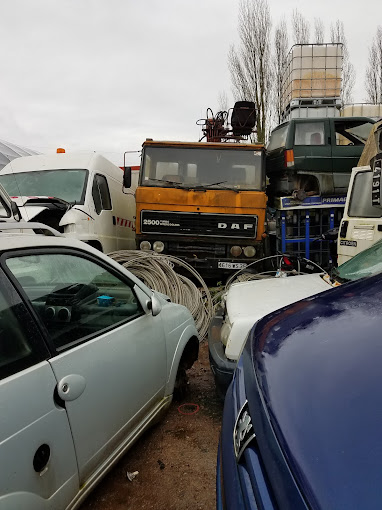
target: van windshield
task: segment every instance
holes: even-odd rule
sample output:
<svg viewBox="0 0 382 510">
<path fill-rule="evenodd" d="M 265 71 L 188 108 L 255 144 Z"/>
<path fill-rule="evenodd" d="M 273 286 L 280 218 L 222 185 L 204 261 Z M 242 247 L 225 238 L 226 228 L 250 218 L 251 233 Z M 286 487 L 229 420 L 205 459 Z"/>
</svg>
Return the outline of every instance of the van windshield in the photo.
<svg viewBox="0 0 382 510">
<path fill-rule="evenodd" d="M 84 169 L 61 169 L 55 170 L 33 171 L 3 175 L 0 174 L 0 182 L 11 197 L 22 196 L 43 196 L 60 198 L 70 203 L 83 204 L 84 200 L 88 171 Z"/>
<path fill-rule="evenodd" d="M 158 147 L 147 147 L 144 153 L 141 186 L 174 187 L 186 189 L 192 189 L 196 187 L 200 189 L 206 188 L 244 190 L 263 190 L 265 180 L 264 157 L 261 151 L 233 149 Z"/>
</svg>

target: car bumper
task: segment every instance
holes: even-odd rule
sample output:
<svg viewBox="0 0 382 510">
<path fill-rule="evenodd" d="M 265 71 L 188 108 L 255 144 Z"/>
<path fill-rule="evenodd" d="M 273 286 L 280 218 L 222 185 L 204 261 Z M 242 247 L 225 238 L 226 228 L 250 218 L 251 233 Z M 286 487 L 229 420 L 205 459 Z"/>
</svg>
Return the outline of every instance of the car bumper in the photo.
<svg viewBox="0 0 382 510">
<path fill-rule="evenodd" d="M 225 355 L 224 347 L 221 341 L 220 332 L 223 321 L 223 317 L 220 315 L 215 315 L 212 320 L 210 325 L 208 337 L 209 353 L 209 357 L 211 370 L 214 376 L 215 383 L 219 396 L 224 399 L 227 390 L 232 380 L 233 374 L 236 367 L 236 361 L 229 360 Z"/>
</svg>

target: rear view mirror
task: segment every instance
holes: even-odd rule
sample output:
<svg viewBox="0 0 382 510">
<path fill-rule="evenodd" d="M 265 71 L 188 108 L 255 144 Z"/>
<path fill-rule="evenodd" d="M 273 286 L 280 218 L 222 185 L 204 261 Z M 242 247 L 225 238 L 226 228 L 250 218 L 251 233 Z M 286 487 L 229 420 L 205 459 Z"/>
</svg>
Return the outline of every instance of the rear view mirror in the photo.
<svg viewBox="0 0 382 510">
<path fill-rule="evenodd" d="M 124 167 L 123 184 L 124 188 L 130 188 L 131 186 L 131 167 Z"/>
</svg>

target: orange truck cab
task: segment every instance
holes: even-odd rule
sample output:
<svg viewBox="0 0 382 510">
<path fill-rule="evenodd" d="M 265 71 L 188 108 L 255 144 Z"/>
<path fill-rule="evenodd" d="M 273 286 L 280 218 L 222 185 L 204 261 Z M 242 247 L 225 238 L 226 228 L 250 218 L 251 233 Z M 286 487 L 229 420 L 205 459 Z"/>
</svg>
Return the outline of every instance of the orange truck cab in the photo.
<svg viewBox="0 0 382 510">
<path fill-rule="evenodd" d="M 234 142 L 169 142 L 148 140 L 143 143 L 142 161 L 136 196 L 136 235 L 137 249 L 150 250 L 179 257 L 189 263 L 205 276 L 213 276 L 239 269 L 264 256 L 265 221 L 267 197 L 265 191 L 265 151 L 263 145 Z"/>
</svg>

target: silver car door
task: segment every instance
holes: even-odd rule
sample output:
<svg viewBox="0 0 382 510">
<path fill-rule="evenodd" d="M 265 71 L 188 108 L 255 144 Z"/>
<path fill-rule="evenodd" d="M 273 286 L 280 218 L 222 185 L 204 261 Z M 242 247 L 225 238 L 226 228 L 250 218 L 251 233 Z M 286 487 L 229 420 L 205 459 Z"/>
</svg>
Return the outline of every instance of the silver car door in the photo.
<svg viewBox="0 0 382 510">
<path fill-rule="evenodd" d="M 66 412 L 55 399 L 56 379 L 48 361 L 49 355 L 42 338 L 30 314 L 18 295 L 0 273 L 0 452 L 0 510 L 37 510 L 65 508 L 76 495 L 79 489 L 78 472 L 73 441 Z"/>
<path fill-rule="evenodd" d="M 160 314 L 156 316 L 144 311 L 129 280 L 102 261 L 81 257 L 82 252 L 50 253 L 45 249 L 43 254 L 38 255 L 38 269 L 34 270 L 27 257 L 23 257 L 24 269 L 20 281 L 34 308 L 44 324 L 48 334 L 57 349 L 57 355 L 50 362 L 56 378 L 58 395 L 65 403 L 73 436 L 82 484 L 126 442 L 131 434 L 135 435 L 141 423 L 163 400 L 166 377 L 166 358 L 165 339 Z M 16 267 L 21 261 L 16 257 L 7 260 L 7 264 L 17 277 Z M 32 281 L 25 272 L 29 266 Z"/>
</svg>

